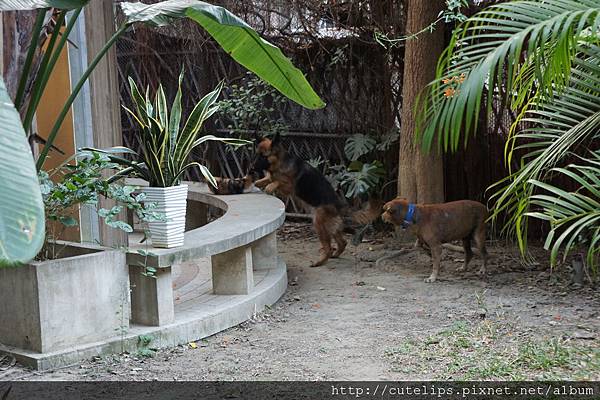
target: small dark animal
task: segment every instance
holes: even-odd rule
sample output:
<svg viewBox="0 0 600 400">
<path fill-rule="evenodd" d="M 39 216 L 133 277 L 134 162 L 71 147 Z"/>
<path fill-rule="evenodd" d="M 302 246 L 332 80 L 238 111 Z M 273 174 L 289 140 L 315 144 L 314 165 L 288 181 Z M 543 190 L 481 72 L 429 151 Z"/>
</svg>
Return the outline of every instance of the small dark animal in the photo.
<svg viewBox="0 0 600 400">
<path fill-rule="evenodd" d="M 455 240 L 462 240 L 465 255 L 464 264 L 461 270 L 465 270 L 472 258 L 471 240 L 473 239 L 484 261 L 479 273 L 485 274 L 488 256 L 485 246 L 486 229 L 485 222 L 488 216 L 488 211 L 485 205 L 475 201 L 463 200 L 438 204 L 411 204 L 405 199 L 397 198 L 383 205 L 382 219 L 386 222 L 411 229 L 416 236 L 420 245 L 426 244 L 430 248 L 433 265 L 433 269 L 430 277 L 424 280 L 428 282 L 434 282 L 437 278 L 439 271 L 442 248 L 442 244 Z"/>
<path fill-rule="evenodd" d="M 253 176 L 249 174 L 242 178 L 226 178 L 214 177 L 217 183 L 217 187 L 210 184 L 208 185 L 212 193 L 219 195 L 227 195 L 247 193 L 253 191 L 254 187 L 254 180 Z"/>
</svg>

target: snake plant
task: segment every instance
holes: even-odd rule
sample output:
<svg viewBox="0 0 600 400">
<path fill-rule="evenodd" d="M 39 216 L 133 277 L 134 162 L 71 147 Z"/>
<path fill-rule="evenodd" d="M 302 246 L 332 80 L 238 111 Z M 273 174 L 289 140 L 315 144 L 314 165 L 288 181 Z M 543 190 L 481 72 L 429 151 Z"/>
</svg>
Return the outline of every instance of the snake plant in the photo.
<svg viewBox="0 0 600 400">
<path fill-rule="evenodd" d="M 138 126 L 139 152 L 125 147 L 115 147 L 103 150 L 93 149 L 84 149 L 99 151 L 109 154 L 113 161 L 126 167 L 120 175 L 134 174 L 149 182 L 150 187 L 169 187 L 178 185 L 185 171 L 193 167 L 198 167 L 208 182 L 216 186 L 214 178 L 206 166 L 189 159 L 193 149 L 199 145 L 208 141 L 218 141 L 237 146 L 251 143 L 245 140 L 219 137 L 211 135 L 199 136 L 204 122 L 218 110 L 217 100 L 222 89 L 223 82 L 219 83 L 215 89 L 206 95 L 196 104 L 186 121 L 182 124 L 181 86 L 183 75 L 183 70 L 179 77 L 178 90 L 169 110 L 163 87 L 160 84 L 152 101 L 148 88 L 143 96 L 137 85 L 131 77 L 128 78 L 131 97 L 134 103 L 133 110 L 123 106 Z M 120 156 L 120 154 L 128 154 L 133 160 Z"/>
</svg>

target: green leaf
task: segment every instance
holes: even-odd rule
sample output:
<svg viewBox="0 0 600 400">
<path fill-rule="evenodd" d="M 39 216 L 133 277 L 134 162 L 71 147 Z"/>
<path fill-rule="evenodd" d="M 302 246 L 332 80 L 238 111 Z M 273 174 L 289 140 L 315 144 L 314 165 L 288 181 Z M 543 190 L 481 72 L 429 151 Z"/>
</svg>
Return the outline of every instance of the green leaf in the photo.
<svg viewBox="0 0 600 400">
<path fill-rule="evenodd" d="M 356 134 L 347 139 L 345 144 L 344 151 L 349 160 L 354 161 L 358 160 L 362 156 L 367 154 L 375 148 L 377 143 L 375 139 L 366 135 L 362 134 Z"/>
<path fill-rule="evenodd" d="M 519 111 L 536 106 L 528 101 L 533 97 L 542 100 L 560 93 L 568 83 L 571 69 L 578 53 L 576 47 L 586 46 L 591 47 L 599 45 L 600 5 L 597 1 L 563 0 L 545 0 L 542 7 L 540 1 L 509 1 L 493 5 L 476 14 L 455 29 L 449 45 L 439 60 L 435 80 L 429 84 L 428 95 L 421 97 L 419 106 L 415 110 L 418 132 L 425 148 L 431 148 L 436 142 L 446 150 L 456 150 L 461 142 L 466 144 L 468 137 L 476 132 L 481 103 L 485 104 L 487 115 L 492 111 L 492 100 L 502 94 L 510 107 Z M 588 38 L 583 42 L 580 38 Z"/>
<path fill-rule="evenodd" d="M 181 97 L 182 99 L 182 83 L 184 75 L 184 69 L 182 69 L 179 76 L 178 83 L 178 90 L 172 105 L 169 123 L 169 132 L 170 152 L 173 153 L 176 145 L 179 132 L 182 112 Z"/>
<path fill-rule="evenodd" d="M 202 174 L 209 183 L 216 188 L 217 187 L 217 183 L 215 179 L 209 170 L 204 166 L 200 164 L 197 164 Z"/>
<path fill-rule="evenodd" d="M 363 167 L 364 163 L 360 161 L 353 161 L 347 166 L 347 170 L 350 171 L 355 171 L 353 172 L 360 171 Z"/>
<path fill-rule="evenodd" d="M 341 186 L 345 189 L 345 193 L 346 197 L 351 198 L 370 192 L 380 183 L 385 173 L 381 164 L 376 161 L 372 164 L 355 161 L 352 170 L 349 166 L 347 171 L 342 176 Z"/>
<path fill-rule="evenodd" d="M 312 109 L 324 108 L 325 104 L 314 91 L 300 70 L 296 68 L 280 49 L 262 38 L 254 30 L 238 17 L 222 7 L 195 0 L 168 0 L 158 3 L 149 5 L 141 3 L 121 3 L 122 9 L 126 16 L 128 24 L 142 22 L 158 26 L 170 24 L 172 19 L 187 17 L 201 25 L 233 59 L 250 70 L 290 99 L 307 108 Z"/>
<path fill-rule="evenodd" d="M 156 95 L 155 102 L 156 106 L 155 107 L 157 111 L 157 115 L 161 125 L 165 127 L 168 131 L 169 118 L 168 115 L 168 111 L 167 107 L 166 98 L 162 84 L 159 85 Z"/>
<path fill-rule="evenodd" d="M 175 154 L 178 159 L 183 159 L 182 162 L 186 159 L 193 146 L 197 134 L 205 120 L 217 110 L 212 111 L 213 106 L 221 92 L 223 86 L 223 82 L 220 82 L 218 86 L 211 92 L 206 95 L 199 101 L 190 114 L 178 139 Z"/>
<path fill-rule="evenodd" d="M 597 168 L 592 167 L 599 156 L 592 153 L 591 157 L 582 158 L 590 166 L 574 166 L 577 170 L 561 168 L 572 156 L 586 151 L 588 144 L 600 138 L 600 103 L 598 99 L 600 95 L 600 53 L 597 47 L 591 48 L 578 47 L 570 80 L 562 93 L 556 93 L 543 99 L 535 99 L 535 108 L 528 111 L 522 121 L 527 122 L 526 128 L 513 134 L 507 144 L 506 155 L 507 165 L 514 164 L 513 155 L 518 151 L 524 153 L 521 162 L 521 168 L 506 179 L 492 186 L 495 192 L 492 197 L 495 201 L 493 216 L 494 220 L 503 212 L 509 216 L 502 231 L 509 235 L 516 235 L 520 243 L 525 243 L 526 239 L 528 211 L 534 200 L 539 200 L 540 196 L 533 196 L 535 187 L 550 191 L 556 200 L 551 201 L 554 212 L 564 209 L 578 210 L 588 206 L 597 207 L 599 189 L 596 188 L 600 179 L 597 175 Z M 557 173 L 564 175 L 590 191 L 591 197 L 575 196 L 567 205 L 564 196 L 566 191 L 548 184 Z"/>
<path fill-rule="evenodd" d="M 551 229 L 544 244 L 544 248 L 551 251 L 551 263 L 555 264 L 560 250 L 564 251 L 563 261 L 569 253 L 587 245 L 587 261 L 594 271 L 597 261 L 593 255 L 598 252 L 597 244 L 600 234 L 600 188 L 600 166 L 595 165 L 594 158 L 600 156 L 600 152 L 596 152 L 594 156 L 588 159 L 589 165 L 571 165 L 566 168 L 554 168 L 553 172 L 564 175 L 581 185 L 582 189 L 573 192 L 569 192 L 544 182 L 533 180 L 529 182 L 544 193 L 531 196 L 531 204 L 539 211 L 526 213 L 528 216 L 550 222 Z"/>
<path fill-rule="evenodd" d="M 70 227 L 77 226 L 78 224 L 77 220 L 73 217 L 69 216 L 62 216 L 64 217 L 60 217 L 59 220 L 64 226 Z"/>
<path fill-rule="evenodd" d="M 85 6 L 90 0 L 2 0 L 0 3 L 0 11 L 10 11 L 27 10 L 43 8 L 75 9 Z"/>
<path fill-rule="evenodd" d="M 236 147 L 243 146 L 250 144 L 252 144 L 252 142 L 248 140 L 235 138 L 220 137 L 216 137 L 213 135 L 204 135 L 196 140 L 191 147 L 195 147 L 207 141 L 216 141 L 231 145 Z"/>
<path fill-rule="evenodd" d="M 26 262 L 34 258 L 42 247 L 45 233 L 45 226 L 44 209 L 40 187 L 34 161 L 21 122 L 19 114 L 14 107 L 5 87 L 4 81 L 0 78 L 0 133 L 0 139 L 3 154 L 0 161 L 0 266 L 10 264 Z"/>
<path fill-rule="evenodd" d="M 107 225 L 113 228 L 122 230 L 123 231 L 129 233 L 133 232 L 133 228 L 128 224 L 123 221 L 116 220 L 116 221 L 109 220 L 105 220 L 106 225 Z"/>
</svg>

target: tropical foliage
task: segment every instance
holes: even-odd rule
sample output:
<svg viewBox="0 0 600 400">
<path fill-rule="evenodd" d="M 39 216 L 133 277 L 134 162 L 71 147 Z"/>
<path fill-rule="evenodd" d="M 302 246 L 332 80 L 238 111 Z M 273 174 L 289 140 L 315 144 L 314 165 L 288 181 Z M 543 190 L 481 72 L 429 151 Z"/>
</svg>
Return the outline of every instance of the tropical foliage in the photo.
<svg viewBox="0 0 600 400">
<path fill-rule="evenodd" d="M 546 0 L 542 1 L 513 1 L 492 6 L 470 18 L 455 31 L 450 44 L 439 61 L 436 80 L 430 84 L 428 96 L 422 96 L 424 109 L 419 109 L 420 137 L 425 147 L 454 150 L 475 133 L 481 107 L 489 113 L 494 100 L 504 101 L 520 115 L 507 143 L 506 156 L 507 166 L 520 157 L 519 167 L 506 179 L 493 186 L 494 218 L 503 213 L 509 217 L 503 232 L 516 235 L 522 250 L 526 251 L 528 217 L 540 218 L 551 223 L 551 231 L 546 242 L 554 262 L 560 248 L 566 253 L 582 245 L 588 246 L 588 262 L 593 265 L 598 244 L 598 219 L 594 217 L 599 197 L 594 189 L 600 176 L 597 154 L 587 150 L 596 147 L 600 136 L 600 4 L 597 0 Z M 572 193 L 557 187 L 554 179 L 559 177 L 566 178 L 583 188 Z M 566 167 L 574 157 L 580 160 L 579 164 Z"/>
<path fill-rule="evenodd" d="M 321 158 L 308 161 L 314 167 L 323 170 L 326 176 L 331 183 L 335 190 L 341 190 L 347 199 L 356 199 L 371 194 L 378 196 L 383 184 L 386 180 L 386 171 L 382 162 L 378 160 L 380 152 L 386 151 L 398 138 L 398 132 L 391 132 L 377 139 L 372 136 L 361 134 L 352 135 L 345 141 L 344 152 L 347 160 L 340 164 L 330 165 Z"/>
<path fill-rule="evenodd" d="M 356 134 L 347 139 L 344 147 L 344 151 L 346 156 L 351 161 L 357 161 L 360 157 L 365 155 L 369 153 L 375 149 L 377 143 L 375 139 L 367 135 L 361 134 Z"/>
<path fill-rule="evenodd" d="M 154 204 L 144 204 L 145 193 L 135 193 L 136 187 L 118 183 L 115 179 L 105 177 L 104 172 L 108 175 L 117 175 L 121 167 L 117 164 L 112 162 L 107 155 L 96 152 L 85 151 L 77 154 L 79 162 L 75 165 L 69 163 L 71 159 L 49 172 L 41 171 L 39 175 L 41 190 L 43 197 L 46 218 L 54 223 L 49 225 L 43 249 L 38 255 L 36 259 L 55 259 L 63 246 L 57 245 L 57 240 L 61 238 L 64 228 L 75 226 L 79 223 L 73 216 L 74 206 L 81 205 L 98 206 L 100 197 L 114 199 L 117 204 L 109 209 L 99 208 L 98 215 L 110 227 L 132 233 L 133 228 L 127 223 L 118 219 L 119 215 L 124 207 L 135 212 L 140 221 L 147 222 L 162 220 L 164 216 L 153 211 Z"/>
<path fill-rule="evenodd" d="M 58 116 L 37 161 L 38 171 L 42 168 L 49 151 L 70 108 L 91 73 L 106 53 L 126 29 L 136 23 L 144 23 L 156 26 L 166 25 L 178 18 L 189 18 L 203 27 L 232 58 L 278 90 L 285 96 L 310 109 L 322 108 L 325 104 L 314 91 L 304 76 L 278 48 L 263 39 L 241 19 L 224 8 L 196 0 L 167 0 L 159 3 L 148 5 L 141 3 L 120 3 L 126 18 L 124 22 L 91 62 L 74 88 Z M 55 23 L 60 26 L 65 22 L 67 10 L 74 10 L 63 33 L 58 29 L 54 29 L 37 73 L 33 78 L 33 86 L 29 103 L 26 110 L 24 124 L 27 131 L 31 129 L 32 120 L 51 73 L 73 27 L 82 9 L 89 1 L 77 0 L 12 0 L 0 6 L 0 10 L 19 10 L 39 8 L 33 34 L 33 40 L 28 53 L 17 95 L 17 106 L 20 107 L 25 97 L 25 90 L 28 86 L 38 39 L 43 28 L 43 23 L 48 7 L 62 8 Z"/>
<path fill-rule="evenodd" d="M 567 192 L 557 187 L 532 179 L 530 183 L 540 189 L 540 193 L 532 196 L 531 202 L 539 210 L 528 213 L 529 215 L 550 222 L 551 230 L 547 237 L 545 247 L 551 249 L 551 260 L 554 265 L 562 248 L 570 249 L 579 244 L 587 247 L 586 262 L 593 267 L 596 263 L 596 258 L 600 250 L 599 244 L 600 240 L 600 152 L 596 151 L 584 166 L 573 164 L 563 168 L 554 168 L 552 171 L 572 179 L 582 186 L 579 190 L 572 192 Z M 565 252 L 563 259 L 569 253 Z"/>
<path fill-rule="evenodd" d="M 222 82 L 211 92 L 202 98 L 196 105 L 185 122 L 181 125 L 182 109 L 181 103 L 182 93 L 181 86 L 183 75 L 183 70 L 179 78 L 179 85 L 177 93 L 169 111 L 163 88 L 160 84 L 152 102 L 151 102 L 148 87 L 144 98 L 131 77 L 129 77 L 130 93 L 134 103 L 134 111 L 124 107 L 138 125 L 140 144 L 140 153 L 124 147 L 119 147 L 106 150 L 97 150 L 109 155 L 112 161 L 119 163 L 127 167 L 119 175 L 134 174 L 148 181 L 151 187 L 168 187 L 178 185 L 184 172 L 189 168 L 198 167 L 206 179 L 212 184 L 216 186 L 214 178 L 205 166 L 197 162 L 189 162 L 189 156 L 194 148 L 207 141 L 219 141 L 234 145 L 242 145 L 250 142 L 231 138 L 219 138 L 212 135 L 198 136 L 204 122 L 218 110 L 216 103 L 223 86 Z M 134 160 L 130 160 L 116 155 L 119 153 L 125 153 L 133 156 Z"/>
<path fill-rule="evenodd" d="M 262 136 L 271 136 L 288 131 L 288 127 L 276 114 L 277 108 L 288 101 L 271 87 L 266 84 L 254 75 L 248 72 L 241 83 L 233 83 L 225 90 L 227 97 L 218 102 L 218 117 L 229 130 L 233 134 L 250 137 L 249 133 L 260 132 Z"/>
<path fill-rule="evenodd" d="M 311 109 L 323 108 L 325 104 L 314 91 L 300 70 L 293 66 L 289 58 L 284 55 L 279 48 L 263 39 L 251 27 L 238 17 L 222 7 L 195 0 L 167 0 L 156 4 L 148 5 L 141 3 L 120 3 L 127 18 L 127 24 L 141 22 L 159 26 L 171 23 L 174 18 L 188 18 L 202 26 L 233 59 L 250 70 L 266 82 L 277 89 L 285 96 L 305 107 Z"/>
<path fill-rule="evenodd" d="M 126 16 L 125 20 L 90 63 L 73 89 L 56 119 L 36 162 L 37 171 L 42 171 L 46 159 L 59 131 L 74 101 L 92 72 L 106 53 L 123 33 L 135 23 L 144 23 L 157 26 L 164 25 L 178 18 L 189 18 L 204 28 L 235 60 L 255 73 L 263 80 L 276 88 L 285 96 L 308 108 L 319 108 L 325 105 L 306 80 L 304 76 L 278 48 L 263 39 L 243 21 L 222 7 L 195 0 L 169 0 L 149 5 L 139 3 L 120 3 Z M 20 123 L 6 124 L 12 132 L 3 131 L 2 135 L 22 135 L 24 141 L 26 135 L 36 135 L 32 130 L 34 116 L 55 65 L 82 10 L 89 0 L 3 0 L 0 4 L 0 11 L 38 9 L 28 50 L 17 89 L 15 104 L 23 116 L 24 133 Z M 0 208 L 9 216 L 0 226 L 0 260 L 22 261 L 33 258 L 43 242 L 44 222 L 42 216 L 43 208 L 39 188 L 29 188 L 27 182 L 37 182 L 36 172 L 26 167 L 32 154 L 23 146 L 3 159 L 7 164 L 13 157 L 18 158 L 21 169 L 0 169 L 3 183 L 22 182 L 19 188 L 28 189 L 21 202 L 12 201 L 21 191 L 2 191 L 0 198 Z M 44 43 L 40 43 L 50 9 L 55 15 L 55 25 L 59 29 L 52 29 L 48 39 Z M 14 119 L 15 113 L 7 107 L 13 103 L 2 101 L 6 106 L 1 111 L 0 118 Z M 12 138 L 10 142 L 16 146 L 22 140 Z M 43 48 L 41 59 L 36 61 L 36 54 Z M 16 240 L 16 235 L 24 235 L 26 243 L 21 239 Z M 15 175 L 16 170 L 22 173 L 28 172 L 27 176 Z M 2 84 L 0 95 L 5 96 L 5 89 Z"/>
<path fill-rule="evenodd" d="M 22 126 L 19 114 L 14 107 L 6 89 L 3 79 L 0 77 L 0 136 L 0 142 L 3 148 L 3 155 L 0 159 L 0 221 L 0 266 L 7 263 L 26 262 L 35 256 L 43 244 L 45 228 L 44 210 L 33 157 L 30 151 L 26 136 Z"/>
</svg>

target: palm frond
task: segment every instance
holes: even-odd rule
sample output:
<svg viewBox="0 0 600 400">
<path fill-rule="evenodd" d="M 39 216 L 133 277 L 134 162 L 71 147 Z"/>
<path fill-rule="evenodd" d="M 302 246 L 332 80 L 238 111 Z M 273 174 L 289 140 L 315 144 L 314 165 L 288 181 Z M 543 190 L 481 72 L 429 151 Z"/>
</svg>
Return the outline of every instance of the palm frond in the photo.
<svg viewBox="0 0 600 400">
<path fill-rule="evenodd" d="M 581 150 L 600 136 L 600 47 L 594 46 L 589 48 L 579 48 L 570 73 L 570 79 L 565 89 L 560 94 L 556 93 L 551 97 L 536 100 L 534 108 L 527 112 L 522 120 L 530 127 L 514 134 L 507 143 L 507 164 L 511 165 L 514 154 L 523 153 L 519 170 L 513 172 L 508 179 L 499 182 L 491 187 L 494 192 L 491 197 L 495 202 L 493 220 L 503 213 L 510 216 L 504 228 L 504 233 L 516 236 L 523 251 L 526 246 L 528 213 L 532 195 L 539 186 L 532 182 L 545 182 L 551 179 L 561 165 L 573 154 L 581 154 Z"/>
<path fill-rule="evenodd" d="M 561 92 L 570 80 L 570 71 L 577 54 L 575 50 L 581 41 L 592 47 L 600 44 L 600 4 L 596 1 L 564 0 L 546 0 L 542 1 L 515 1 L 498 4 L 487 8 L 466 21 L 454 31 L 451 42 L 438 63 L 436 78 L 428 87 L 426 96 L 421 96 L 420 105 L 424 109 L 417 109 L 418 131 L 425 147 L 429 148 L 437 141 L 437 145 L 445 150 L 458 148 L 462 140 L 465 144 L 469 136 L 474 133 L 483 101 L 489 114 L 494 98 L 502 94 L 513 108 L 527 107 L 527 100 L 533 96 L 539 100 L 552 97 Z"/>
<path fill-rule="evenodd" d="M 549 222 L 551 229 L 545 243 L 545 248 L 551 251 L 551 264 L 555 264 L 561 251 L 563 252 L 563 262 L 569 254 L 577 249 L 586 247 L 586 262 L 595 271 L 598 261 L 600 234 L 600 164 L 587 163 L 589 165 L 570 165 L 565 168 L 554 168 L 553 172 L 571 179 L 580 184 L 581 188 L 576 191 L 568 192 L 552 185 L 535 180 L 529 182 L 543 193 L 532 195 L 531 202 L 533 211 L 527 212 L 528 216 L 544 220 Z M 600 160 L 600 152 L 595 155 L 596 160 Z"/>
</svg>

